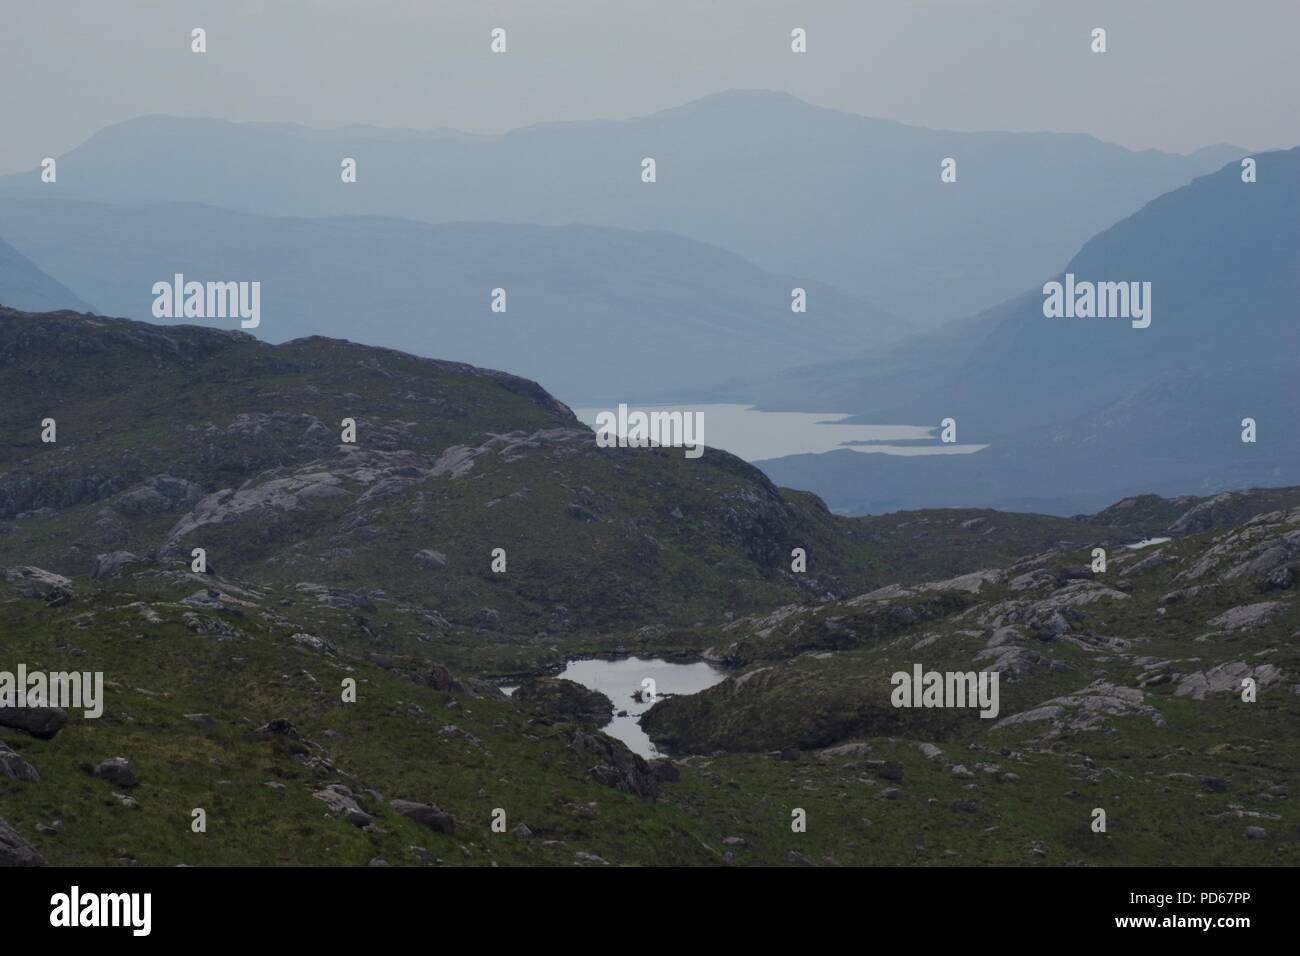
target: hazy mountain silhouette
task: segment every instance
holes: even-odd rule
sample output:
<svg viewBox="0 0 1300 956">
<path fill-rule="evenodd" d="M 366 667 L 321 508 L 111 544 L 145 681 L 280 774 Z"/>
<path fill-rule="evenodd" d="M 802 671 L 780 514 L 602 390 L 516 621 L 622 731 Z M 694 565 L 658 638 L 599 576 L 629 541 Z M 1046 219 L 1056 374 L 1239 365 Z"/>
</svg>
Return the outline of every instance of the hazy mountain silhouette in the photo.
<svg viewBox="0 0 1300 956">
<path fill-rule="evenodd" d="M 257 213 L 296 215 L 382 214 L 438 222 L 469 220 L 560 225 L 574 223 L 669 231 L 729 249 L 772 271 L 808 276 L 864 296 L 895 313 L 926 322 L 957 318 L 997 304 L 1057 267 L 1090 236 L 1134 211 L 1144 202 L 1244 153 L 1236 147 L 1217 146 L 1186 156 L 1150 151 L 1136 152 L 1080 134 L 936 131 L 819 108 L 782 93 L 734 90 L 636 120 L 543 124 L 492 137 L 356 127 L 322 132 L 298 126 L 150 116 L 110 126 L 60 159 L 58 186 L 43 185 L 33 172 L 0 179 L 0 195 L 125 202 L 194 201 Z M 958 160 L 958 182 L 940 183 L 940 162 L 948 156 Z M 359 161 L 357 183 L 340 182 L 340 162 L 346 156 Z M 658 182 L 646 185 L 640 178 L 643 157 L 656 159 Z"/>
<path fill-rule="evenodd" d="M 77 297 L 73 292 L 44 272 L 5 241 L 0 238 L 0 303 L 24 311 L 55 311 L 59 310 L 92 311 L 90 306 Z"/>
<path fill-rule="evenodd" d="M 261 325 L 251 332 L 274 343 L 317 333 L 508 370 L 542 381 L 569 401 L 642 401 L 672 397 L 689 386 L 738 374 L 771 371 L 860 349 L 906 329 L 902 321 L 863 301 L 816 282 L 772 275 L 727 251 L 669 234 L 591 227 L 456 223 L 438 225 L 379 217 L 301 218 L 259 216 L 194 204 L 125 205 L 53 200 L 0 200 L 0 221 L 13 244 L 108 313 L 152 321 L 152 285 L 180 273 L 192 281 L 261 281 Z M 791 288 L 806 287 L 810 313 L 791 312 Z M 490 312 L 492 289 L 506 289 L 507 312 Z M 234 320 L 211 320 L 224 328 L 239 327 Z"/>
<path fill-rule="evenodd" d="M 1151 327 L 1136 330 L 1123 318 L 1045 318 L 1038 289 L 953 328 L 937 361 L 927 361 L 924 343 L 944 342 L 943 331 L 884 350 L 886 357 L 799 370 L 778 380 L 736 385 L 722 394 L 761 393 L 768 404 L 782 406 L 809 382 L 822 383 L 814 401 L 819 407 L 855 412 L 865 421 L 938 422 L 947 415 L 958 419 L 960 441 L 993 441 L 994 448 L 964 458 L 883 460 L 846 453 L 765 463 L 775 480 L 820 492 L 837 506 L 849 509 L 990 502 L 1055 510 L 1084 510 L 1091 502 L 1137 492 L 1202 493 L 1249 484 L 1280 485 L 1300 475 L 1300 425 L 1294 412 L 1300 398 L 1300 328 L 1294 318 L 1300 291 L 1300 149 L 1260 154 L 1257 183 L 1243 183 L 1236 163 L 1168 194 L 1088 242 L 1064 270 L 1082 280 L 1152 282 Z M 1241 442 L 1241 420 L 1250 417 L 1258 422 L 1258 443 Z"/>
</svg>

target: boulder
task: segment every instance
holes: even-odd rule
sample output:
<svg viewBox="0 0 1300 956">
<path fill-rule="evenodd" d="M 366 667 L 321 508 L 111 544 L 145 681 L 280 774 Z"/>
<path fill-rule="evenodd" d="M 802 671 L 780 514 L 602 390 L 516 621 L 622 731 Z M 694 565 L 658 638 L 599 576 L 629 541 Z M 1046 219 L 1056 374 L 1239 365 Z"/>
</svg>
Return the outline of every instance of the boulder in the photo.
<svg viewBox="0 0 1300 956">
<path fill-rule="evenodd" d="M 820 760 L 827 761 L 858 757 L 864 757 L 872 751 L 870 745 L 860 742 L 851 742 L 823 749 L 817 755 Z"/>
<path fill-rule="evenodd" d="M 328 786 L 324 789 L 313 793 L 313 797 L 324 802 L 332 813 L 359 827 L 364 827 L 372 821 L 373 817 L 364 811 L 347 787 L 338 784 Z"/>
<path fill-rule="evenodd" d="M 151 477 L 141 484 L 121 494 L 110 506 L 114 511 L 126 516 L 147 515 L 160 515 L 191 507 L 203 497 L 203 490 L 192 482 L 164 474 Z"/>
<path fill-rule="evenodd" d="M 450 835 L 455 832 L 455 821 L 451 814 L 447 813 L 434 805 L 399 799 L 394 799 L 389 802 L 389 807 L 399 814 L 416 823 L 439 833 Z"/>
<path fill-rule="evenodd" d="M 1279 601 L 1268 601 L 1235 607 L 1211 619 L 1208 624 L 1226 631 L 1264 626 L 1280 614 L 1286 605 Z"/>
<path fill-rule="evenodd" d="M 902 782 L 904 775 L 904 770 L 901 763 L 894 761 L 883 761 L 879 765 L 870 768 L 876 775 L 882 779 L 894 782 Z"/>
<path fill-rule="evenodd" d="M 0 818 L 0 867 L 18 867 L 45 866 L 45 859 L 11 827 L 4 820 Z"/>
<path fill-rule="evenodd" d="M 445 553 L 432 549 L 423 549 L 416 552 L 414 557 L 417 562 L 424 567 L 431 569 L 438 569 L 445 568 L 448 563 L 448 559 Z"/>
<path fill-rule="evenodd" d="M 290 636 L 292 641 L 311 650 L 328 654 L 337 654 L 337 647 L 333 642 L 307 633 L 296 633 Z"/>
<path fill-rule="evenodd" d="M 270 736 L 283 736 L 295 739 L 299 738 L 299 734 L 292 722 L 285 718 L 275 718 L 253 731 L 258 734 Z"/>
<path fill-rule="evenodd" d="M 122 757 L 112 757 L 101 762 L 94 770 L 94 776 L 108 782 L 114 786 L 126 789 L 136 788 L 139 784 L 137 778 L 127 759 Z"/>
<path fill-rule="evenodd" d="M 39 739 L 53 739 L 66 724 L 68 720 L 67 712 L 60 708 L 40 707 L 0 707 L 0 725 L 19 730 Z"/>
<path fill-rule="evenodd" d="M 0 742 L 0 778 L 31 782 L 38 782 L 40 778 L 39 774 L 35 768 L 21 756 L 4 744 Z"/>
<path fill-rule="evenodd" d="M 66 577 L 31 566 L 18 566 L 0 569 L 0 574 L 19 596 L 43 600 L 48 606 L 59 606 L 67 603 L 72 599 L 73 593 L 72 581 Z"/>
<path fill-rule="evenodd" d="M 100 579 L 116 577 L 125 573 L 133 567 L 145 564 L 147 559 L 127 551 L 114 551 L 95 556 L 91 574 L 93 578 Z"/>
</svg>

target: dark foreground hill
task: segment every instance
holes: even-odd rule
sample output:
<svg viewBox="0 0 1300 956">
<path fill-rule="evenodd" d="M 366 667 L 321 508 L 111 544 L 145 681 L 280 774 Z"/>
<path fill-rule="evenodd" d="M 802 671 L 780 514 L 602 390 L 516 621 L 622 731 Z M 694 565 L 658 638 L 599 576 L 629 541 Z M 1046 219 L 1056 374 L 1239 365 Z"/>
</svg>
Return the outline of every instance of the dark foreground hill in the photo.
<svg viewBox="0 0 1300 956">
<path fill-rule="evenodd" d="M 0 392 L 8 403 L 0 455 L 0 548 L 7 557 L 69 575 L 111 576 L 138 564 L 187 569 L 195 547 L 219 573 L 308 587 L 327 583 L 358 608 L 391 607 L 425 637 L 469 633 L 476 667 L 491 669 L 493 634 L 546 647 L 571 632 L 626 630 L 644 624 L 679 626 L 806 595 L 846 592 L 873 579 L 873 561 L 863 540 L 811 496 L 780 490 L 742 461 L 713 448 L 694 461 L 677 449 L 600 449 L 593 433 L 537 384 L 511 375 L 318 337 L 271 346 L 243 333 L 148 324 L 72 314 L 37 316 L 0 310 Z M 789 573 L 791 552 L 805 548 L 816 571 L 798 576 Z M 42 443 L 42 421 L 55 420 L 57 442 Z M 355 421 L 356 442 L 343 441 L 344 419 Z M 505 572 L 492 570 L 495 549 L 504 549 Z"/>
</svg>

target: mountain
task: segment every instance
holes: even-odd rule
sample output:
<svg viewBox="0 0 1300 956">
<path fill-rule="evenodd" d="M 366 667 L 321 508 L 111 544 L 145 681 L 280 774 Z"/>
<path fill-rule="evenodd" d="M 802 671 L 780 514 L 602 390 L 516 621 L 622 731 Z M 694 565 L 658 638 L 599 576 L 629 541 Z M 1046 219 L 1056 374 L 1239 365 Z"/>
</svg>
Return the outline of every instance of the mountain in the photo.
<svg viewBox="0 0 1300 956">
<path fill-rule="evenodd" d="M 42 184 L 34 172 L 0 178 L 0 197 L 50 197 L 131 203 L 189 201 L 263 214 L 322 216 L 374 214 L 439 222 L 472 221 L 601 226 L 670 232 L 728 249 L 775 273 L 806 276 L 875 301 L 887 311 L 926 323 L 962 317 L 996 305 L 1054 270 L 1088 238 L 1139 208 L 1142 203 L 1244 154 L 1238 147 L 1217 146 L 1187 156 L 1151 151 L 1135 152 L 1079 134 L 938 131 L 824 109 L 772 91 L 731 91 L 638 119 L 543 124 L 492 137 L 358 127 L 324 131 L 299 126 L 148 116 L 108 127 L 60 159 L 58 185 Z M 343 184 L 339 166 L 346 156 L 358 160 L 357 182 Z M 940 182 L 940 162 L 951 157 L 958 161 L 957 183 Z M 657 162 L 657 182 L 641 182 L 641 162 L 648 156 Z"/>
<path fill-rule="evenodd" d="M 1297 743 L 1275 730 L 1296 718 L 1300 488 L 1253 490 L 1206 499 L 1135 497 L 1074 519 L 965 509 L 838 519 L 812 495 L 776 487 L 756 469 L 715 448 L 693 461 L 672 448 L 606 449 L 542 386 L 510 374 L 317 336 L 273 345 L 240 331 L 0 310 L 0 659 L 41 671 L 103 674 L 102 712 L 0 704 L 0 865 L 462 865 L 1088 863 L 1194 862 L 1295 863 Z M 600 730 L 616 703 L 553 675 L 573 657 L 712 661 L 725 679 L 701 694 L 660 697 L 641 724 L 672 756 L 646 760 Z M 915 667 L 995 672 L 1001 681 L 996 719 L 953 708 L 890 708 L 892 674 Z M 1103 804 L 1132 840 L 1090 840 L 1090 809 Z M 1258 682 L 1259 702 L 1243 706 L 1236 693 L 1245 675 Z M 793 833 L 787 804 L 803 808 L 815 825 Z M 204 808 L 207 830 L 196 840 L 187 808 Z M 1150 534 L 1173 539 L 1148 549 L 1123 546 Z M 791 569 L 792 548 L 808 550 L 807 573 Z M 341 440 L 343 418 L 355 419 L 355 443 Z"/>
<path fill-rule="evenodd" d="M 755 383 L 735 383 L 721 394 L 762 396 L 768 406 L 783 407 L 792 400 L 854 413 L 862 421 L 931 422 L 954 416 L 962 442 L 991 442 L 993 447 L 972 455 L 888 460 L 847 452 L 762 463 L 774 480 L 814 490 L 836 508 L 856 510 L 955 504 L 1017 507 L 1061 513 L 1090 510 L 1116 498 L 1135 493 L 1203 494 L 1250 485 L 1288 485 L 1300 480 L 1300 424 L 1292 411 L 1296 403 L 1300 327 L 1291 319 L 1300 290 L 1300 149 L 1259 155 L 1259 182 L 1244 184 L 1235 164 L 1166 195 L 1089 241 L 1062 271 L 1082 281 L 1151 282 L 1152 324 L 1139 330 L 1126 319 L 1046 318 L 1038 289 L 959 325 L 884 349 L 875 357 L 812 367 Z M 1255 444 L 1240 440 L 1246 417 L 1259 426 Z"/>
<path fill-rule="evenodd" d="M 950 400 L 974 406 L 990 434 L 1003 434 L 1073 413 L 1086 413 L 1148 385 L 1162 375 L 1188 372 L 1241 379 L 1241 370 L 1258 366 L 1295 367 L 1300 349 L 1300 328 L 1291 318 L 1300 289 L 1300 148 L 1257 156 L 1260 181 L 1243 184 L 1240 167 L 1234 164 L 1150 202 L 1139 212 L 1088 241 L 1062 270 L 1082 280 L 1151 282 L 1153 303 L 1151 327 L 1136 330 L 1124 319 L 1045 319 L 1042 293 L 1010 303 L 958 372 L 958 389 Z"/>
<path fill-rule="evenodd" d="M 319 337 L 271 345 L 239 331 L 158 325 L 67 313 L 32 315 L 0 309 L 0 394 L 9 406 L 0 433 L 0 556 L 14 564 L 36 564 L 56 574 L 108 578 L 137 566 L 187 573 L 196 546 L 219 573 L 298 588 L 304 600 L 352 608 L 382 647 L 416 649 L 427 639 L 441 644 L 443 662 L 485 673 L 509 672 L 559 658 L 568 642 L 614 632 L 614 643 L 639 626 L 682 627 L 759 605 L 860 588 L 884 570 L 852 523 L 832 517 L 813 496 L 776 488 L 757 470 L 718 449 L 689 460 L 679 448 L 598 448 L 593 432 L 539 385 L 512 375 Z M 811 556 L 810 574 L 790 574 L 790 553 L 799 546 Z M 43 420 L 54 419 L 57 442 L 42 442 Z M 344 419 L 355 421 L 356 443 L 344 442 Z M 497 548 L 505 550 L 505 572 L 491 569 Z"/>
<path fill-rule="evenodd" d="M 504 674 L 562 662 L 569 652 L 676 640 L 692 628 L 776 604 L 849 595 L 887 582 L 963 573 L 1030 551 L 1100 539 L 1116 546 L 1163 529 L 1175 516 L 1146 508 L 1102 522 L 966 510 L 856 519 L 835 517 L 815 496 L 774 486 L 761 472 L 715 447 L 691 460 L 678 448 L 598 448 L 593 432 L 539 385 L 514 375 L 316 336 L 273 346 L 240 331 L 152 324 L 68 313 L 37 315 L 0 309 L 0 397 L 9 411 L 0 427 L 0 563 L 33 564 L 65 577 L 110 580 L 134 569 L 204 581 L 188 573 L 194 547 L 221 576 L 295 589 L 308 604 L 356 610 L 361 631 L 392 652 L 437 643 L 443 662 L 474 674 Z M 807 551 L 808 572 L 791 572 L 791 551 Z M 46 418 L 55 420 L 55 443 L 40 440 Z M 506 551 L 506 572 L 491 570 L 496 548 Z M 344 419 L 356 422 L 355 443 L 343 441 Z"/>
<path fill-rule="evenodd" d="M 59 282 L 48 275 L 7 243 L 0 239 L 0 303 L 19 310 L 43 312 L 67 309 L 77 311 L 92 311 L 90 307 Z"/>
<path fill-rule="evenodd" d="M 217 575 L 146 566 L 95 579 L 64 577 L 32 565 L 0 566 L 0 654 L 51 670 L 105 674 L 100 718 L 46 708 L 0 709 L 0 865 L 121 866 L 865 865 L 1195 865 L 1296 865 L 1300 744 L 1283 732 L 1298 716 L 1295 576 L 1300 512 L 1294 504 L 1147 550 L 1113 552 L 1107 572 L 1092 572 L 1090 549 L 1055 548 L 959 577 L 888 586 L 846 599 L 785 605 L 695 630 L 687 640 L 648 628 L 647 647 L 702 653 L 727 671 L 723 682 L 696 695 L 662 697 L 641 722 L 673 756 L 646 761 L 598 729 L 614 703 L 587 694 L 590 712 L 565 703 L 582 689 L 555 679 L 526 679 L 515 697 L 439 662 L 450 646 L 436 635 L 403 655 L 372 610 L 340 600 L 341 591 Z M 996 714 L 952 707 L 901 709 L 890 706 L 895 674 L 914 670 L 997 675 Z M 1179 504 L 1146 500 L 1112 512 L 1175 513 Z M 1107 809 L 1110 838 L 1090 830 L 1095 807 Z M 196 839 L 188 808 L 204 808 L 206 831 Z M 792 805 L 812 823 L 803 834 L 790 828 Z M 1257 685 L 1256 701 L 1239 698 L 1247 676 Z M 1008 517 L 991 513 L 976 539 Z"/>
<path fill-rule="evenodd" d="M 153 285 L 178 273 L 197 281 L 260 281 L 262 323 L 252 332 L 276 343 L 309 335 L 327 335 L 511 370 L 546 382 L 571 402 L 605 403 L 665 400 L 702 381 L 820 360 L 901 334 L 908 326 L 867 303 L 816 282 L 773 275 L 724 250 L 672 235 L 593 227 L 455 223 L 439 225 L 375 217 L 316 219 L 260 216 L 193 204 L 111 204 L 48 200 L 0 200 L 0 221 L 13 244 L 111 314 L 152 321 Z M 810 312 L 792 313 L 791 289 L 806 288 Z M 491 312 L 493 289 L 505 289 L 506 312 Z"/>
</svg>

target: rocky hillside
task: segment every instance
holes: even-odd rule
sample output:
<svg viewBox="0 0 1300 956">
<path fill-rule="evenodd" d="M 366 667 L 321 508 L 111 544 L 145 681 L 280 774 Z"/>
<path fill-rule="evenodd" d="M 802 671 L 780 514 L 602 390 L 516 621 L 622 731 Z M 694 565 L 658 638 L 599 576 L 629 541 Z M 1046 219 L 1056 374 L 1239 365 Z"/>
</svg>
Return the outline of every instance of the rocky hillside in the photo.
<svg viewBox="0 0 1300 956">
<path fill-rule="evenodd" d="M 655 801 L 662 781 L 675 777 L 675 767 L 647 765 L 616 742 L 576 722 L 512 701 L 491 685 L 459 678 L 427 660 L 378 653 L 358 638 L 350 606 L 323 607 L 297 589 L 251 588 L 211 576 L 152 570 L 104 585 L 80 584 L 41 569 L 21 566 L 0 573 L 0 659 L 8 669 L 18 660 L 30 667 L 104 672 L 105 713 L 93 720 L 74 710 L 0 708 L 0 864 L 169 865 L 177 864 L 356 865 L 382 861 L 396 865 L 601 862 L 597 853 L 646 862 L 706 862 L 711 854 L 698 843 L 673 838 L 689 824 L 683 810 Z M 508 834 L 490 829 L 495 808 L 505 810 Z M 206 813 L 206 833 L 192 830 L 195 808 Z M 345 680 L 355 681 L 356 702 L 342 702 Z"/>
<path fill-rule="evenodd" d="M 319 338 L 269 346 L 241 333 L 0 310 L 0 394 L 7 407 L 0 444 L 0 669 L 102 672 L 105 711 L 0 708 L 0 863 L 193 864 L 1047 863 L 1296 863 L 1299 672 L 1300 488 L 1234 492 L 1210 498 L 1128 498 L 1095 515 L 1061 518 L 956 508 L 848 520 L 831 515 L 814 496 L 775 487 L 753 468 L 714 448 L 692 462 L 671 449 L 606 449 L 540 386 L 510 375 Z M 610 699 L 549 676 L 569 657 L 592 654 L 707 658 L 730 671 L 725 681 L 696 695 L 661 699 L 641 724 L 673 758 L 645 761 L 600 731 Z M 999 713 L 892 707 L 890 676 L 919 664 L 927 670 L 999 673 Z M 808 572 L 790 570 L 792 548 L 808 549 Z M 511 674 L 524 682 L 514 699 L 497 688 Z M 342 441 L 342 419 L 356 420 L 356 442 Z M 1110 818 L 1106 833 L 1090 829 L 1096 808 Z M 192 549 L 206 549 L 206 570 L 192 571 Z M 506 571 L 490 568 L 495 547 L 506 549 Z M 1257 700 L 1241 700 L 1242 679 L 1255 681 Z M 807 814 L 807 832 L 790 830 L 794 811 Z M 1106 569 L 1093 569 L 1095 547 L 1107 549 Z"/>
<path fill-rule="evenodd" d="M 788 603 L 843 598 L 883 584 L 966 572 L 1034 550 L 1094 542 L 1099 529 L 1089 521 L 956 510 L 853 520 L 835 517 L 814 496 L 775 487 L 759 471 L 718 449 L 694 461 L 670 449 L 599 449 L 590 430 L 537 384 L 511 375 L 318 337 L 271 346 L 240 332 L 150 324 L 68 313 L 33 315 L 0 309 L 0 395 L 8 410 L 0 426 L 0 562 L 34 565 L 71 578 L 110 579 L 134 569 L 189 570 L 194 548 L 204 548 L 208 569 L 234 579 L 288 586 L 355 609 L 359 628 L 408 653 L 433 642 L 443 663 L 477 674 L 533 672 L 580 648 L 703 646 L 693 630 Z M 1150 528 L 1145 512 L 1135 522 L 1113 521 L 1099 537 L 1118 546 Z M 807 572 L 790 570 L 794 548 L 807 551 Z M 42 442 L 43 420 L 54 419 L 56 442 Z M 505 550 L 505 572 L 492 571 L 493 551 Z M 343 441 L 343 420 L 355 421 L 355 442 Z"/>
<path fill-rule="evenodd" d="M 498 636 L 551 643 L 577 631 L 627 630 L 644 623 L 682 625 L 814 595 L 850 592 L 874 579 L 872 557 L 850 523 L 834 519 L 814 497 L 776 489 L 760 472 L 720 450 L 688 461 L 678 449 L 598 449 L 592 432 L 538 385 L 510 375 L 317 337 L 271 346 L 239 333 L 64 314 L 36 316 L 0 310 L 0 393 L 8 404 L 0 450 L 0 554 L 13 563 L 31 563 L 68 576 L 111 577 L 133 567 L 187 569 L 194 548 L 205 548 L 209 569 L 262 582 L 339 588 L 352 605 L 383 618 L 402 617 L 427 639 L 471 640 L 475 667 L 491 671 Z M 789 574 L 790 551 L 807 549 L 811 573 Z M 42 443 L 42 420 L 57 423 L 57 443 Z M 505 572 L 492 571 L 493 550 L 505 549 Z M 343 420 L 355 421 L 355 442 L 343 441 Z"/>
<path fill-rule="evenodd" d="M 707 657 L 736 669 L 728 679 L 703 693 L 661 701 L 641 721 L 654 740 L 676 750 L 711 754 L 723 766 L 743 765 L 760 755 L 798 759 L 810 750 L 848 773 L 836 783 L 841 800 L 860 801 L 864 812 L 921 834 L 922 823 L 972 813 L 972 832 L 1016 834 L 1018 852 L 1046 860 L 1133 861 L 1144 844 L 1158 862 L 1280 862 L 1300 859 L 1300 814 L 1291 798 L 1300 782 L 1300 754 L 1292 732 L 1300 720 L 1300 508 L 1261 513 L 1233 527 L 1109 555 L 1105 572 L 1093 571 L 1091 551 L 1057 550 L 1027 556 L 1012 565 L 913 586 L 896 585 L 816 607 L 792 606 L 735 621 L 720 629 Z M 1000 674 L 1000 712 L 987 720 L 971 709 L 893 707 L 891 675 L 917 666 L 940 672 L 988 671 Z M 1100 806 L 1115 824 L 1106 836 L 1089 832 L 1087 815 Z M 1243 680 L 1254 683 L 1256 700 L 1243 700 Z"/>
<path fill-rule="evenodd" d="M 103 671 L 106 683 L 103 717 L 51 710 L 0 711 L 0 863 L 96 864 L 587 865 L 645 864 L 1296 864 L 1300 815 L 1295 808 L 1300 618 L 1294 583 L 1300 564 L 1300 509 L 1265 513 L 1238 526 L 1111 556 L 1106 573 L 1092 574 L 1080 552 L 1056 550 L 955 579 L 880 588 L 850 600 L 787 606 L 718 628 L 709 656 L 735 671 L 712 691 L 659 702 L 643 723 L 675 757 L 646 762 L 595 729 L 610 703 L 559 680 L 534 681 L 513 698 L 437 663 L 434 642 L 421 654 L 397 654 L 357 622 L 370 616 L 332 588 L 246 582 L 155 567 L 131 568 L 110 579 L 71 579 L 27 565 L 0 573 L 0 662 L 50 670 Z M 1000 714 L 988 721 L 967 710 L 898 710 L 888 705 L 889 674 L 914 663 L 935 669 L 987 669 L 1001 674 Z M 1259 686 L 1255 703 L 1239 699 L 1244 676 Z M 1105 833 L 1090 828 L 1098 808 L 1108 813 Z M 807 831 L 791 831 L 792 812 L 806 814 Z M 339 689 L 355 680 L 356 702 L 343 702 Z M 192 831 L 195 809 L 204 810 L 205 832 Z"/>
</svg>

